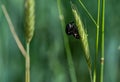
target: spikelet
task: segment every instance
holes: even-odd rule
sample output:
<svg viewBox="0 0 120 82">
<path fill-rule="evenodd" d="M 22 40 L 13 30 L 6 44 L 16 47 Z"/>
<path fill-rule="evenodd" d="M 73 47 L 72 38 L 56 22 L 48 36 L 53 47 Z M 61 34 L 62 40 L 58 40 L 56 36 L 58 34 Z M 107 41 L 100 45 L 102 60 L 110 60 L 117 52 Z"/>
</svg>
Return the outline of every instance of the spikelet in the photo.
<svg viewBox="0 0 120 82">
<path fill-rule="evenodd" d="M 90 54 L 88 40 L 87 36 L 88 36 L 85 30 L 82 22 L 80 17 L 77 12 L 77 11 L 72 3 L 71 2 L 72 10 L 73 14 L 76 22 L 76 24 L 78 28 L 79 33 L 81 42 L 82 44 L 83 49 L 85 54 L 84 54 L 88 67 L 91 81 L 92 82 L 92 74 L 91 63 Z"/>
<path fill-rule="evenodd" d="M 72 10 L 76 23 L 76 24 L 78 28 L 79 33 L 81 42 L 82 42 L 82 46 L 85 54 L 85 58 L 87 62 L 89 69 L 90 70 L 91 69 L 91 65 L 90 54 L 88 42 L 88 40 L 87 36 L 88 36 L 85 30 L 82 22 L 80 17 L 77 12 L 77 11 L 74 6 L 75 5 L 71 4 L 72 8 Z"/>
<path fill-rule="evenodd" d="M 34 7 L 35 3 L 34 0 L 25 0 L 25 32 L 26 42 L 29 43 L 30 43 L 31 40 L 33 36 L 34 32 L 34 27 L 35 22 L 34 18 L 35 20 L 34 10 L 35 12 Z"/>
</svg>

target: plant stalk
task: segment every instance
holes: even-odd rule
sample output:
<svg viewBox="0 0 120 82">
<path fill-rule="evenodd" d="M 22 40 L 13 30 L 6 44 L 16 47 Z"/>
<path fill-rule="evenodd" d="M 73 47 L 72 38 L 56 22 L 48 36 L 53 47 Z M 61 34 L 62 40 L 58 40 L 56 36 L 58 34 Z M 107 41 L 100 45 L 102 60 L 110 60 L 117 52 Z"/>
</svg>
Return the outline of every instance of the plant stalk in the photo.
<svg viewBox="0 0 120 82">
<path fill-rule="evenodd" d="M 9 25 L 10 29 L 11 32 L 16 42 L 18 47 L 20 50 L 22 54 L 25 58 L 25 69 L 26 67 L 25 72 L 25 82 L 30 82 L 30 62 L 29 49 L 29 43 L 27 43 L 27 51 L 26 53 L 25 49 L 22 44 L 16 33 L 12 22 L 5 7 L 3 4 L 2 6 L 1 6 L 4 14 Z"/>
<path fill-rule="evenodd" d="M 101 43 L 102 41 L 101 46 L 102 50 L 101 48 L 102 51 L 100 52 L 102 52 L 101 57 L 101 69 L 100 82 L 103 82 L 104 72 L 104 29 L 105 17 L 105 0 L 102 0 L 102 39 Z"/>
<path fill-rule="evenodd" d="M 94 67 L 94 71 L 93 75 L 94 73 L 93 78 L 93 82 L 96 82 L 96 78 L 97 70 L 96 72 L 97 68 L 97 62 L 98 52 L 98 48 L 99 44 L 98 46 L 99 42 L 99 27 L 100 15 L 100 0 L 98 0 L 98 6 L 97 19 L 97 24 L 96 28 L 97 26 L 96 31 L 96 49 L 95 56 Z"/>
<path fill-rule="evenodd" d="M 24 57 L 26 58 L 27 54 L 24 47 L 23 46 L 18 36 L 17 35 L 17 34 L 14 28 L 15 28 L 13 24 L 7 11 L 6 7 L 2 4 L 1 6 L 4 14 L 6 18 L 8 24 L 11 32 L 13 36 L 13 38 L 14 38 L 19 49 Z"/>
<path fill-rule="evenodd" d="M 26 71 L 26 72 L 25 76 L 26 74 L 25 78 L 26 76 L 25 80 L 26 78 L 25 82 L 30 82 L 30 58 L 29 51 L 29 47 L 30 43 L 27 43 L 26 46 L 27 52 L 27 56 L 25 60 L 26 60 L 26 65 L 25 63 Z"/>
<path fill-rule="evenodd" d="M 97 26 L 95 19 L 93 17 L 87 9 L 85 5 L 83 4 L 81 0 L 79 0 L 79 2 L 88 15 L 95 25 Z"/>
<path fill-rule="evenodd" d="M 64 40 L 64 44 L 67 56 L 67 58 L 69 69 L 70 74 L 71 82 L 77 82 L 77 77 L 76 77 L 74 65 L 71 52 L 70 49 L 69 42 L 68 38 L 65 33 L 65 25 L 66 27 L 64 17 L 62 12 L 61 1 L 62 0 L 57 0 L 58 7 L 59 15 L 61 22 L 63 35 Z"/>
</svg>

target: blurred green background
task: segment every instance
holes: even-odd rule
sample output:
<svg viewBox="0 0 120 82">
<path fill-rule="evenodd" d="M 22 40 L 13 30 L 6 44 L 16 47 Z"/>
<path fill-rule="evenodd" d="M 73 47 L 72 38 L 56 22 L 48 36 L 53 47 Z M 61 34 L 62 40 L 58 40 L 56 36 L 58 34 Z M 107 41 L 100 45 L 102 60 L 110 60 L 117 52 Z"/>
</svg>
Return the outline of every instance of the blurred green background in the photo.
<svg viewBox="0 0 120 82">
<path fill-rule="evenodd" d="M 59 15 L 57 7 L 57 0 L 35 0 L 36 5 L 35 6 L 35 16 L 36 14 L 35 21 L 36 19 L 35 26 L 35 33 L 30 46 L 31 67 L 30 72 L 31 70 L 31 82 L 71 82 L 71 81 L 68 69 L 68 65 L 63 40 L 63 36 L 61 28 L 61 23 L 59 19 Z M 24 46 L 25 47 L 24 25 L 24 0 L 0 0 L 0 82 L 24 82 L 25 78 L 25 60 L 17 46 L 15 41 L 11 33 L 8 25 L 4 15 L 1 8 L 1 4 L 5 5 L 13 23 L 15 27 L 15 30 Z M 120 10 L 119 12 L 120 6 L 120 0 L 106 0 L 105 26 L 105 63 L 104 78 L 104 82 L 119 82 L 120 80 Z M 78 82 L 90 82 L 89 73 L 87 67 L 87 66 L 79 40 L 78 40 L 71 36 L 68 36 L 72 55 L 75 66 L 76 73 Z M 87 30 L 91 55 L 92 61 L 94 60 L 95 50 L 95 42 L 96 28 L 94 24 L 90 19 L 79 3 L 78 0 L 72 0 L 73 2 L 77 7 L 80 14 L 86 30 Z M 63 13 L 65 17 L 65 22 L 66 24 L 74 20 L 70 6 L 69 0 L 61 0 L 62 2 Z M 96 20 L 97 14 L 97 0 L 82 0 L 84 4 L 85 4 L 89 11 L 93 16 Z M 100 55 L 101 53 L 99 52 L 98 64 L 97 69 L 98 69 L 98 73 L 97 82 L 99 82 L 100 64 L 99 59 L 100 61 Z M 101 47 L 98 49 L 101 50 Z"/>
</svg>

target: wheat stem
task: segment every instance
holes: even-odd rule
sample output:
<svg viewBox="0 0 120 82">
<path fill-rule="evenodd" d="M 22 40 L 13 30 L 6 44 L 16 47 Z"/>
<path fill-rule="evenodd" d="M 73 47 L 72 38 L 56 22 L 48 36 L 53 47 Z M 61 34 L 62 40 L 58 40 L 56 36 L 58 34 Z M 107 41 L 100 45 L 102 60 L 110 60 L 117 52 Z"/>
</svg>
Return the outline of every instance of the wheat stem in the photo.
<svg viewBox="0 0 120 82">
<path fill-rule="evenodd" d="M 97 67 L 96 63 L 97 64 L 98 50 L 99 38 L 99 27 L 100 15 L 100 0 L 98 0 L 98 7 L 97 18 L 97 22 L 96 35 L 96 49 L 95 58 L 94 65 L 94 69 L 93 82 L 96 82 L 96 76 L 97 70 L 96 72 L 97 68 L 96 65 Z"/>
<path fill-rule="evenodd" d="M 18 47 L 22 53 L 25 58 L 26 62 L 25 66 L 26 64 L 26 81 L 24 82 L 30 82 L 30 73 L 29 69 L 30 65 L 29 50 L 29 43 L 27 46 L 27 53 L 25 50 L 23 46 L 16 33 L 14 29 L 14 27 L 9 16 L 7 11 L 4 5 L 2 5 L 2 9 L 5 16 L 9 25 L 11 32 L 18 46 Z"/>
<path fill-rule="evenodd" d="M 71 80 L 71 82 L 77 82 L 77 78 L 76 77 L 74 65 L 71 52 L 70 49 L 69 42 L 68 38 L 65 33 L 65 27 L 64 29 L 65 25 L 65 22 L 64 17 L 62 12 L 61 1 L 62 0 L 57 0 L 58 7 L 59 15 L 61 22 L 63 35 L 64 40 L 64 44 L 67 56 L 67 58 L 69 69 Z"/>
<path fill-rule="evenodd" d="M 18 47 L 20 50 L 23 56 L 26 58 L 27 54 L 27 53 L 20 40 L 17 35 L 15 31 L 14 26 L 10 18 L 6 9 L 4 5 L 1 6 L 4 14 L 8 23 L 9 27 L 14 39 L 15 39 L 16 42 Z"/>
<path fill-rule="evenodd" d="M 102 50 L 101 59 L 101 69 L 100 82 L 103 82 L 104 72 L 104 29 L 105 17 L 105 0 L 102 0 L 102 39 L 101 43 L 102 41 L 101 46 Z"/>
<path fill-rule="evenodd" d="M 27 52 L 26 65 L 25 63 L 26 69 L 26 75 L 25 73 L 26 77 L 25 80 L 26 78 L 25 82 L 30 82 L 30 58 L 29 51 L 29 47 L 30 43 L 27 43 L 26 46 Z"/>
<path fill-rule="evenodd" d="M 82 2 L 83 1 L 79 0 L 79 2 L 83 8 L 87 13 L 88 15 L 96 26 L 97 26 L 97 24 L 95 20 L 91 14 L 90 13 Z"/>
</svg>

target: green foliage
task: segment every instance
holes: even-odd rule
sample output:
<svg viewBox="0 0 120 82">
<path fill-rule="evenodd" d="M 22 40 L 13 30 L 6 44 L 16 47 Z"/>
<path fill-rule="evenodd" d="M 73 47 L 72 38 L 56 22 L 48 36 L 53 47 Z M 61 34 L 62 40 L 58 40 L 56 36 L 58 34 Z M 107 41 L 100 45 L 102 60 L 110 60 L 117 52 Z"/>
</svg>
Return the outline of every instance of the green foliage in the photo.
<svg viewBox="0 0 120 82">
<path fill-rule="evenodd" d="M 59 20 L 59 15 L 57 6 L 57 0 L 35 0 L 36 5 L 35 6 L 35 16 L 36 14 L 35 21 L 35 33 L 31 42 L 30 46 L 31 68 L 30 67 L 31 75 L 31 82 L 71 82 L 71 81 L 68 69 L 68 64 L 65 50 L 63 41 L 63 35 L 61 27 L 61 23 Z M 25 48 L 24 23 L 24 0 L 1 0 L 0 3 L 0 82 L 24 82 L 25 80 L 25 61 L 11 33 L 7 22 L 2 11 L 1 7 L 1 3 L 5 4 L 14 26 L 15 26 L 15 30 L 17 34 L 24 46 Z M 119 77 L 120 72 L 119 68 L 120 68 L 119 64 L 120 56 L 120 51 L 118 48 L 120 44 L 120 40 L 119 36 L 120 32 L 119 24 L 120 10 L 119 12 L 120 4 L 118 0 L 110 0 L 108 1 L 110 2 L 106 1 L 105 27 L 105 63 L 104 78 L 104 82 L 119 82 L 120 78 Z M 72 55 L 73 60 L 75 67 L 77 79 L 78 82 L 90 82 L 89 75 L 89 74 L 85 60 L 86 59 L 82 56 L 84 55 L 80 42 L 76 39 L 70 36 L 67 36 L 70 42 L 70 47 Z M 87 30 L 89 47 L 90 47 L 91 57 L 92 61 L 94 60 L 96 36 L 96 28 L 93 22 L 89 17 L 80 4 L 78 0 L 72 0 L 77 7 L 81 17 L 84 24 L 85 29 Z M 65 24 L 69 23 L 69 22 L 74 20 L 74 17 L 71 9 L 69 0 L 61 0 L 62 2 L 63 13 L 65 17 Z M 95 20 L 96 20 L 97 16 L 97 4 L 96 0 L 90 1 L 86 0 L 82 0 L 89 11 Z M 100 57 L 98 59 L 97 67 L 101 66 L 100 65 L 99 61 Z M 99 80 L 99 68 L 97 68 L 98 70 L 98 76 L 97 80 Z M 99 51 L 98 55 L 102 54 Z M 101 41 L 101 38 L 99 38 L 99 41 Z M 100 24 L 100 29 L 101 27 L 101 22 Z M 99 46 L 99 50 L 101 50 L 100 48 Z M 93 61 L 92 64 L 94 63 Z"/>
</svg>

